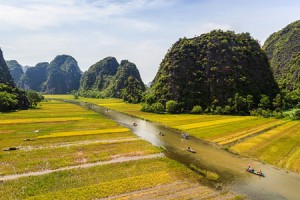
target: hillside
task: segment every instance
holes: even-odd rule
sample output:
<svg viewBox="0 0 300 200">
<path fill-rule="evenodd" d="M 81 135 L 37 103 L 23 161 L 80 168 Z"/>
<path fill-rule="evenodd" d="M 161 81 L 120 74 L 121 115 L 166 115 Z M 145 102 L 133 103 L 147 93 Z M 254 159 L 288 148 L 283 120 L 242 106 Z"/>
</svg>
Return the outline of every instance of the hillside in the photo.
<svg viewBox="0 0 300 200">
<path fill-rule="evenodd" d="M 83 90 L 102 90 L 102 89 L 107 87 L 109 84 L 113 76 L 116 75 L 119 65 L 115 57 L 107 57 L 93 65 L 83 74 L 81 79 L 80 82 L 80 89 Z"/>
<path fill-rule="evenodd" d="M 12 77 L 7 66 L 3 56 L 2 50 L 0 48 L 0 112 L 21 109 L 28 109 L 29 107 L 29 102 L 26 96 L 24 91 L 19 90 L 15 85 Z"/>
<path fill-rule="evenodd" d="M 234 97 L 236 93 L 244 97 L 251 94 L 256 105 L 259 101 L 263 93 L 273 99 L 278 91 L 278 87 L 274 80 L 272 73 L 269 66 L 267 57 L 256 40 L 255 40 L 247 33 L 236 34 L 231 31 L 226 31 L 216 30 L 191 39 L 183 38 L 176 42 L 169 50 L 165 56 L 153 81 L 149 92 L 156 100 L 164 104 L 169 100 L 174 100 L 180 103 L 183 109 L 190 109 L 197 104 L 203 107 L 218 106 L 224 106 L 229 104 L 228 100 Z"/>
<path fill-rule="evenodd" d="M 20 80 L 20 79 L 24 73 L 23 70 L 23 66 L 19 64 L 16 60 L 8 60 L 10 61 L 6 61 L 6 63 L 9 69 L 11 75 L 16 85 L 18 85 Z"/>
<path fill-rule="evenodd" d="M 107 57 L 93 65 L 84 73 L 81 79 L 80 84 L 80 92 L 82 96 L 97 97 L 112 97 L 121 98 L 129 102 L 136 103 L 140 101 L 142 97 L 142 93 L 145 91 L 145 87 L 138 70 L 135 64 L 123 59 L 119 65 L 115 57 Z"/>
<path fill-rule="evenodd" d="M 119 98 L 121 98 L 128 102 L 135 103 L 136 103 L 140 102 L 142 98 L 142 94 L 145 90 L 145 86 L 141 78 L 138 70 L 135 64 L 130 62 L 126 60 L 122 60 L 119 67 L 117 72 L 107 89 L 108 91 L 109 96 Z"/>
<path fill-rule="evenodd" d="M 277 80 L 281 89 L 288 91 L 300 90 L 300 73 L 299 75 L 300 69 L 300 20 L 292 23 L 287 26 L 281 30 L 272 34 L 265 42 L 263 47 L 265 50 L 270 61 L 270 65 L 273 71 L 275 79 Z"/>
</svg>

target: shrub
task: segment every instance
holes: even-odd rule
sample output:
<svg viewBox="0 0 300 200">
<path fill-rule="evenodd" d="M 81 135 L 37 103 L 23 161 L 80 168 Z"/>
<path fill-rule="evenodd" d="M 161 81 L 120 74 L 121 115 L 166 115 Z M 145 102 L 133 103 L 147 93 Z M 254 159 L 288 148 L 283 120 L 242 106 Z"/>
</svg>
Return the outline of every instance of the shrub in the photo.
<svg viewBox="0 0 300 200">
<path fill-rule="evenodd" d="M 166 104 L 166 111 L 170 113 L 175 113 L 177 111 L 178 103 L 177 102 L 173 100 L 169 100 Z"/>
<path fill-rule="evenodd" d="M 191 113 L 196 114 L 201 114 L 203 111 L 202 107 L 198 105 L 197 105 L 193 107 L 191 111 Z"/>
<path fill-rule="evenodd" d="M 150 106 L 153 108 L 153 112 L 156 113 L 161 114 L 159 113 L 164 113 L 165 110 L 163 105 L 162 104 L 158 102 L 159 103 L 155 103 Z"/>
<path fill-rule="evenodd" d="M 154 108 L 150 105 L 146 103 L 143 103 L 141 109 L 139 109 L 143 112 L 154 112 L 153 109 Z"/>
</svg>

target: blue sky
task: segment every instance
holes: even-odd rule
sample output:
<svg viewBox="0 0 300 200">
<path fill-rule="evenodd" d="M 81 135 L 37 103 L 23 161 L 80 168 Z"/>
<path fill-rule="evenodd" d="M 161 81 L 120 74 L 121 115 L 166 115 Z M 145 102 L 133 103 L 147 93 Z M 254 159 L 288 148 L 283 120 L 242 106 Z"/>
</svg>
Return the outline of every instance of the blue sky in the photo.
<svg viewBox="0 0 300 200">
<path fill-rule="evenodd" d="M 56 55 L 67 54 L 73 56 L 77 61 L 82 71 L 87 70 L 91 65 L 108 56 L 115 56 L 119 62 L 126 59 L 136 64 L 140 71 L 143 80 L 146 84 L 153 79 L 164 56 L 169 48 L 180 38 L 197 36 L 215 29 L 232 30 L 237 33 L 248 32 L 262 44 L 269 35 L 281 29 L 292 22 L 300 19 L 300 1 L 291 0 L 178 0 L 44 0 L 0 0 L 0 45 L 6 60 L 16 59 L 21 65 L 33 66 L 39 62 L 50 62 Z"/>
</svg>

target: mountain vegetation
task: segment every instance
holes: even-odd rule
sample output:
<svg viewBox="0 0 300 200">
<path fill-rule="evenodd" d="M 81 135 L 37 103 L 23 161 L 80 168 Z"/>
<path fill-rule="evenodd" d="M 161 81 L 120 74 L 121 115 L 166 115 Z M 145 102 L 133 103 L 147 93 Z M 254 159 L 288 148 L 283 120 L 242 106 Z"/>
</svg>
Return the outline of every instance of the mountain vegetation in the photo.
<svg viewBox="0 0 300 200">
<path fill-rule="evenodd" d="M 137 103 L 141 101 L 143 92 L 145 91 L 145 86 L 141 78 L 138 70 L 136 65 L 126 60 L 122 60 L 120 65 L 114 57 L 107 57 L 93 65 L 84 73 L 81 79 L 80 83 L 80 95 L 86 97 L 102 98 L 103 97 L 112 97 L 121 98 L 128 102 Z"/>
<path fill-rule="evenodd" d="M 0 48 L 0 112 L 13 110 L 24 109 L 28 109 L 30 105 L 25 93 L 25 92 L 19 89 L 15 86 L 15 84 L 4 59 L 3 56 L 2 50 Z"/>
<path fill-rule="evenodd" d="M 300 103 L 300 99 L 300 19 L 288 25 L 281 30 L 270 35 L 264 44 L 263 48 L 264 48 L 270 61 L 270 65 L 273 71 L 274 76 L 278 83 L 281 90 L 285 93 L 286 102 L 291 105 L 287 105 L 292 107 Z"/>
<path fill-rule="evenodd" d="M 149 90 L 144 98 L 145 104 L 142 109 L 148 110 L 144 108 L 157 101 L 165 106 L 169 100 L 176 101 L 177 112 L 185 110 L 192 110 L 194 106 L 200 106 L 206 112 L 229 114 L 237 113 L 240 114 L 249 114 L 250 110 L 257 108 L 268 109 L 273 107 L 272 102 L 279 90 L 271 71 L 267 57 L 257 41 L 252 38 L 249 33 L 236 34 L 232 31 L 227 31 L 215 30 L 211 32 L 191 39 L 183 38 L 178 40 L 166 54 L 153 81 Z"/>
<path fill-rule="evenodd" d="M 18 85 L 21 78 L 24 73 L 23 70 L 23 66 L 19 64 L 16 60 L 8 60 L 10 61 L 6 61 L 6 63 L 9 69 L 11 75 L 16 85 Z"/>
</svg>

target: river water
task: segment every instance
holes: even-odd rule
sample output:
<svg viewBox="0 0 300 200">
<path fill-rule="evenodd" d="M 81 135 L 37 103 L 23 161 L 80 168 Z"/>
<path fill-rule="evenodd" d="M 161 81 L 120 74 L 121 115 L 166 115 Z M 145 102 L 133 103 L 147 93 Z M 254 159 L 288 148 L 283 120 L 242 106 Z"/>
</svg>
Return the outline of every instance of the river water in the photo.
<svg viewBox="0 0 300 200">
<path fill-rule="evenodd" d="M 243 158 L 223 150 L 218 146 L 206 143 L 196 138 L 191 137 L 190 139 L 186 140 L 181 138 L 181 132 L 176 130 L 171 129 L 162 125 L 144 120 L 98 106 L 87 103 L 81 103 L 81 106 L 84 106 L 98 113 L 102 114 L 128 128 L 135 134 L 156 146 L 164 146 L 167 150 L 165 155 L 186 165 L 195 164 L 202 169 L 204 169 L 216 172 L 221 176 L 219 183 L 225 188 L 241 194 L 245 194 L 249 199 L 266 200 L 280 200 L 284 199 L 293 200 L 300 200 L 300 175 L 292 172 L 286 172 L 285 170 L 277 169 L 273 167 L 247 158 Z M 247 172 L 246 169 L 249 163 L 257 170 L 261 169 L 266 175 L 266 177 L 261 177 Z M 189 146 L 197 152 L 195 153 L 191 153 L 185 150 Z M 158 134 L 161 130 L 166 136 L 161 136 Z M 137 126 L 132 126 L 133 122 L 137 124 Z"/>
</svg>

